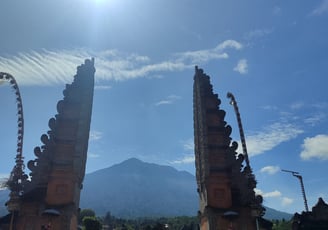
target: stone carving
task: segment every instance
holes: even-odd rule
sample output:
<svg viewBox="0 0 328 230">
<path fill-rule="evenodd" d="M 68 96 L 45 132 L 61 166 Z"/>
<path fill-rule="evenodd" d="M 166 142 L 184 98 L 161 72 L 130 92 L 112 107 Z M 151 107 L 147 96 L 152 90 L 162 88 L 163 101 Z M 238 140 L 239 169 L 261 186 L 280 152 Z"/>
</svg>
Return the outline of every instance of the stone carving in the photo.
<svg viewBox="0 0 328 230">
<path fill-rule="evenodd" d="M 302 214 L 296 213 L 295 214 L 292 219 L 292 229 L 295 230 L 302 230 L 323 229 L 328 229 L 328 203 L 327 205 L 321 197 L 318 200 L 317 204 L 313 207 L 311 212 L 302 212 Z"/>
<path fill-rule="evenodd" d="M 57 114 L 48 121 L 49 130 L 46 134 L 42 134 L 40 138 L 42 145 L 34 148 L 35 159 L 28 161 L 27 166 L 30 171 L 30 180 L 26 180 L 22 181 L 22 191 L 18 196 L 12 197 L 8 202 L 8 208 L 11 203 L 15 202 L 17 208 L 11 214 L 11 219 L 10 226 L 5 224 L 0 224 L 0 229 L 38 229 L 49 224 L 55 229 L 77 229 L 77 217 L 79 206 L 80 193 L 85 172 L 91 117 L 94 85 L 94 61 L 92 58 L 77 68 L 77 72 L 71 85 L 67 84 L 63 92 L 64 98 L 57 103 Z M 52 213 L 56 213 L 55 217 L 48 217 Z"/>
<path fill-rule="evenodd" d="M 209 76 L 204 74 L 203 70 L 195 67 L 194 84 L 194 131 L 195 153 L 196 177 L 200 202 L 200 209 L 201 229 L 227 229 L 230 225 L 229 213 L 234 213 L 234 218 L 235 224 L 241 226 L 241 222 L 250 229 L 255 229 L 256 220 L 264 214 L 264 209 L 262 206 L 262 197 L 255 195 L 254 189 L 256 186 L 255 176 L 253 175 L 248 161 L 244 167 L 243 162 L 248 159 L 246 155 L 236 153 L 238 146 L 237 142 L 231 140 L 230 136 L 232 131 L 231 126 L 226 123 L 225 118 L 226 112 L 220 108 L 221 102 L 217 94 L 213 94 L 213 86 L 211 85 Z"/>
</svg>

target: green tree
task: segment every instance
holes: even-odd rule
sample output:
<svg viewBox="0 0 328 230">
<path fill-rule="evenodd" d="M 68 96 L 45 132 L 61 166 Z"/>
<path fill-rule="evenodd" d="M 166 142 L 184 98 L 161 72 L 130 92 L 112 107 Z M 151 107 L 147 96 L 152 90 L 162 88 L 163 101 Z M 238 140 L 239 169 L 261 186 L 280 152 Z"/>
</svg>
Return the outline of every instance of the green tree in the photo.
<svg viewBox="0 0 328 230">
<path fill-rule="evenodd" d="M 81 224 L 82 224 L 82 222 L 85 216 L 86 217 L 94 217 L 96 216 L 95 212 L 91 209 L 84 209 L 80 211 L 78 219 L 78 223 Z"/>
<path fill-rule="evenodd" d="M 84 230 L 100 230 L 102 229 L 102 225 L 100 221 L 94 216 L 85 216 L 83 219 L 83 224 Z"/>
</svg>

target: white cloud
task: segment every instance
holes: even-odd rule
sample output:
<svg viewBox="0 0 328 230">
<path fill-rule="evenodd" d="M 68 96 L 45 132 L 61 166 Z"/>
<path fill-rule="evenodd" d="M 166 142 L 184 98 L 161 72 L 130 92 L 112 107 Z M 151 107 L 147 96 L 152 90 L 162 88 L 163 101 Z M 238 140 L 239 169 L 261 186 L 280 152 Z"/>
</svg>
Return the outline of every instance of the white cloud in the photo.
<svg viewBox="0 0 328 230">
<path fill-rule="evenodd" d="M 328 103 L 326 102 L 318 102 L 312 105 L 314 108 L 320 109 L 324 109 L 328 108 Z"/>
<path fill-rule="evenodd" d="M 328 135 L 323 135 L 323 134 L 310 138 L 312 137 L 305 138 L 303 143 L 302 146 L 302 152 L 300 153 L 300 157 L 304 160 L 308 160 L 314 158 L 316 158 L 322 160 L 328 160 Z"/>
<path fill-rule="evenodd" d="M 3 178 L 9 178 L 10 174 L 8 173 L 0 173 L 0 179 Z"/>
<path fill-rule="evenodd" d="M 155 103 L 156 106 L 165 105 L 172 104 L 181 98 L 182 97 L 180 97 L 176 95 L 171 95 L 166 98 L 167 99 L 161 100 Z"/>
<path fill-rule="evenodd" d="M 294 201 L 292 198 L 284 197 L 283 196 L 281 201 L 283 206 L 287 206 L 292 204 Z"/>
<path fill-rule="evenodd" d="M 281 192 L 277 190 L 271 191 L 273 192 L 268 192 L 266 193 L 259 189 L 255 188 L 254 191 L 256 194 L 260 195 L 264 198 L 274 198 L 278 199 L 281 203 L 282 206 L 288 206 L 290 205 L 295 201 L 291 198 L 285 197 L 283 197 Z"/>
<path fill-rule="evenodd" d="M 96 69 L 96 73 L 97 79 L 106 80 L 115 80 L 119 81 L 139 78 L 144 77 L 148 77 L 153 74 L 157 76 L 161 72 L 165 72 L 180 71 L 190 67 L 186 65 L 182 62 L 174 60 L 165 61 L 157 63 L 143 63 L 138 62 L 138 58 L 122 60 L 123 56 L 119 58 L 121 59 L 113 60 L 105 59 L 100 57 L 96 57 L 96 63 L 95 65 Z"/>
<path fill-rule="evenodd" d="M 250 31 L 244 35 L 245 39 L 249 40 L 261 38 L 266 36 L 267 35 L 271 34 L 273 31 L 273 29 L 263 28 L 265 29 L 258 29 Z"/>
<path fill-rule="evenodd" d="M 242 44 L 234 40 L 226 40 L 215 47 L 211 49 L 207 49 L 194 51 L 188 51 L 176 54 L 168 60 L 161 61 L 156 63 L 152 62 L 151 58 L 142 55 L 122 53 L 116 50 L 104 50 L 98 52 L 84 49 L 64 50 L 57 50 L 51 51 L 47 50 L 26 52 L 12 56 L 0 57 L 0 67 L 1 71 L 7 72 L 14 76 L 20 85 L 50 85 L 71 82 L 76 69 L 86 58 L 95 57 L 96 77 L 96 81 L 101 80 L 128 80 L 143 77 L 156 76 L 162 76 L 162 72 L 171 72 L 194 68 L 194 65 L 206 62 L 215 59 L 225 59 L 230 56 L 224 50 L 231 48 L 238 50 L 242 48 Z M 104 89 L 101 86 L 97 89 Z"/>
<path fill-rule="evenodd" d="M 185 141 L 182 141 L 183 147 L 183 149 L 187 151 L 192 151 L 193 153 L 194 149 L 194 141 L 193 139 L 189 139 Z"/>
<path fill-rule="evenodd" d="M 272 197 L 280 197 L 281 196 L 281 192 L 277 190 L 274 190 L 274 191 L 263 194 L 264 199 L 265 198 Z"/>
<path fill-rule="evenodd" d="M 280 197 L 282 196 L 280 195 L 282 195 L 280 191 L 276 190 L 272 191 L 273 192 L 268 192 L 266 193 L 259 189 L 255 188 L 254 190 L 256 194 L 260 195 L 264 198 Z"/>
<path fill-rule="evenodd" d="M 184 156 L 182 159 L 175 160 L 170 162 L 170 163 L 175 164 L 188 164 L 193 163 L 195 162 L 195 158 L 194 154 L 192 154 Z"/>
<path fill-rule="evenodd" d="M 99 154 L 89 153 L 88 152 L 88 156 L 87 154 L 88 158 L 98 158 L 101 156 Z"/>
<path fill-rule="evenodd" d="M 127 54 L 121 53 L 115 50 L 111 50 L 99 52 L 95 52 L 81 49 L 78 50 L 66 50 L 52 51 L 44 50 L 40 52 L 33 51 L 28 53 L 20 53 L 16 56 L 4 57 L 0 57 L 0 69 L 13 75 L 19 83 L 21 85 L 47 85 L 60 84 L 73 81 L 71 80 L 76 71 L 75 70 L 86 58 L 95 57 L 96 76 L 96 80 L 124 80 L 148 76 L 148 75 L 164 71 L 178 71 L 189 67 L 175 60 L 165 61 L 157 63 L 147 63 L 150 58 L 143 56 L 138 56 L 134 54 Z"/>
<path fill-rule="evenodd" d="M 282 118 L 286 120 L 287 120 L 294 116 L 293 113 L 286 111 L 280 111 L 279 113 Z"/>
<path fill-rule="evenodd" d="M 179 54 L 179 60 L 182 61 L 187 61 L 194 65 L 197 64 L 206 62 L 210 60 L 217 59 L 226 59 L 230 56 L 226 53 L 222 53 L 218 52 L 214 49 L 210 50 L 206 50 L 190 51 L 182 53 Z"/>
<path fill-rule="evenodd" d="M 304 103 L 302 102 L 296 102 L 292 104 L 291 103 L 290 108 L 293 110 L 302 109 L 300 108 L 304 107 Z"/>
<path fill-rule="evenodd" d="M 240 73 L 241 74 L 246 74 L 248 71 L 248 66 L 247 61 L 246 59 L 242 59 L 238 61 L 237 66 L 235 66 L 233 70 Z"/>
<path fill-rule="evenodd" d="M 157 106 L 164 105 L 172 104 L 173 102 L 169 100 L 162 100 L 154 104 Z"/>
<path fill-rule="evenodd" d="M 216 50 L 223 50 L 229 48 L 233 48 L 237 50 L 239 50 L 243 48 L 242 44 L 234 40 L 225 40 L 225 41 L 219 44 L 215 49 Z"/>
<path fill-rule="evenodd" d="M 8 180 L 10 176 L 9 174 L 0 173 L 0 190 L 4 190 L 7 189 L 6 183 Z"/>
<path fill-rule="evenodd" d="M 90 55 L 83 51 L 79 50 L 80 51 L 59 51 L 55 52 L 49 51 L 36 52 L 34 51 L 27 53 L 19 53 L 18 55 L 9 57 L 0 57 L 0 69 L 5 72 L 12 74 L 16 79 L 19 84 L 43 85 L 47 85 L 56 84 L 64 82 L 71 81 L 72 76 L 74 69 L 79 65 L 84 58 L 81 57 L 90 57 Z"/>
<path fill-rule="evenodd" d="M 95 90 L 107 90 L 113 88 L 109 85 L 96 85 L 95 88 Z"/>
<path fill-rule="evenodd" d="M 310 15 L 318 16 L 320 15 L 328 12 L 328 0 L 323 0 L 319 6 L 318 6 L 312 11 Z"/>
<path fill-rule="evenodd" d="M 193 163 L 194 165 L 195 161 L 194 148 L 194 143 L 193 139 L 189 138 L 191 139 L 185 140 L 180 142 L 182 145 L 183 150 L 189 153 L 189 154 L 184 155 L 182 158 L 169 162 L 172 164 L 188 164 Z"/>
<path fill-rule="evenodd" d="M 102 138 L 102 132 L 93 130 L 91 132 L 90 130 L 89 139 L 91 141 L 93 141 L 98 140 Z"/>
<path fill-rule="evenodd" d="M 263 153 L 272 149 L 282 143 L 290 140 L 296 137 L 304 131 L 295 126 L 291 124 L 285 123 L 280 123 L 278 122 L 264 128 L 264 130 L 256 133 L 252 135 L 246 136 L 248 151 L 250 156 L 254 156 Z"/>
<path fill-rule="evenodd" d="M 186 65 L 192 66 L 209 61 L 215 59 L 225 59 L 229 58 L 229 56 L 226 52 L 222 52 L 226 49 L 231 48 L 237 50 L 239 50 L 243 48 L 242 44 L 234 40 L 225 40 L 214 48 L 210 49 L 199 50 L 193 51 L 189 51 L 181 53 L 176 54 L 177 58 L 177 60 L 181 62 L 188 63 L 190 63 Z"/>
<path fill-rule="evenodd" d="M 260 107 L 265 110 L 273 110 L 271 111 L 275 110 L 278 110 L 278 107 L 276 106 L 270 105 L 267 105 Z"/>
<path fill-rule="evenodd" d="M 314 126 L 324 119 L 325 119 L 326 115 L 322 113 L 318 113 L 318 114 L 313 115 L 305 119 L 304 118 L 304 123 L 311 125 L 309 126 Z"/>
<path fill-rule="evenodd" d="M 263 195 L 263 191 L 259 189 L 255 188 L 254 187 L 254 192 L 258 195 Z"/>
<path fill-rule="evenodd" d="M 271 175 L 272 175 L 278 172 L 279 170 L 280 172 L 280 167 L 278 166 L 266 166 L 264 167 L 259 171 L 263 173 L 267 173 Z"/>
</svg>

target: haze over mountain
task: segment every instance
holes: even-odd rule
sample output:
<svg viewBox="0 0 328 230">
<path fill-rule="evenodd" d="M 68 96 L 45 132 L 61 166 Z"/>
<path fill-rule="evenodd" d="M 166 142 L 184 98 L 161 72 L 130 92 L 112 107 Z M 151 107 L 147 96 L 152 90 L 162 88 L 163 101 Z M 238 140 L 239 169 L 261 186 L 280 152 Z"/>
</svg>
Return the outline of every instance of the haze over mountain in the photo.
<svg viewBox="0 0 328 230">
<path fill-rule="evenodd" d="M 96 215 L 105 215 L 106 212 L 110 211 L 112 215 L 125 218 L 144 217 L 179 216 L 185 215 L 189 216 L 193 216 L 197 215 L 198 207 L 198 196 L 195 176 L 185 171 L 179 171 L 169 166 L 163 166 L 144 162 L 134 158 L 132 158 L 121 163 L 86 175 L 84 182 L 84 187 L 81 193 L 81 208 L 90 208 L 96 211 Z M 289 219 L 293 215 L 268 208 L 264 218 L 273 219 Z"/>
</svg>

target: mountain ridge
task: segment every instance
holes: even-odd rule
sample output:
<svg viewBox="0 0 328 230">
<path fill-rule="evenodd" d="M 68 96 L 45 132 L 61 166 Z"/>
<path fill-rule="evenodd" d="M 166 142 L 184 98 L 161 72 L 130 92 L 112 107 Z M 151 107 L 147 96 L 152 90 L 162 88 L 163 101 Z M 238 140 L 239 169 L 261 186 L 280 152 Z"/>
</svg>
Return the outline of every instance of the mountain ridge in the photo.
<svg viewBox="0 0 328 230">
<path fill-rule="evenodd" d="M 181 214 L 188 215 L 197 215 L 196 207 L 197 203 L 196 182 L 193 175 L 183 171 L 179 171 L 169 166 L 164 166 L 143 162 L 135 158 L 133 158 L 104 169 L 102 169 L 86 175 L 84 182 L 84 188 L 81 193 L 81 208 L 86 207 L 94 209 L 97 214 L 104 215 L 108 210 L 115 216 L 127 218 L 154 216 L 176 216 Z"/>
<path fill-rule="evenodd" d="M 109 211 L 115 216 L 126 218 L 145 217 L 176 216 L 181 215 L 196 216 L 199 208 L 196 180 L 195 176 L 186 171 L 179 171 L 173 167 L 144 162 L 136 158 L 131 158 L 122 162 L 86 175 L 84 188 L 81 193 L 81 208 L 91 208 L 95 210 L 97 214 L 104 215 L 105 212 Z M 103 189 L 109 189 L 101 193 L 102 195 L 106 194 L 108 198 L 104 197 L 101 206 L 95 197 L 102 197 L 101 195 L 90 196 L 90 187 L 97 191 L 101 188 L 92 181 L 97 180 L 103 176 L 106 177 L 103 181 L 108 180 L 112 188 L 110 188 L 109 184 L 103 183 Z M 272 219 L 290 219 L 292 214 L 287 213 L 272 209 L 267 207 L 265 218 Z M 156 196 L 160 198 L 162 202 L 156 201 Z M 122 208 L 125 204 L 127 208 Z M 119 201 L 123 202 L 120 206 Z M 118 181 L 116 177 L 120 178 Z"/>
</svg>

